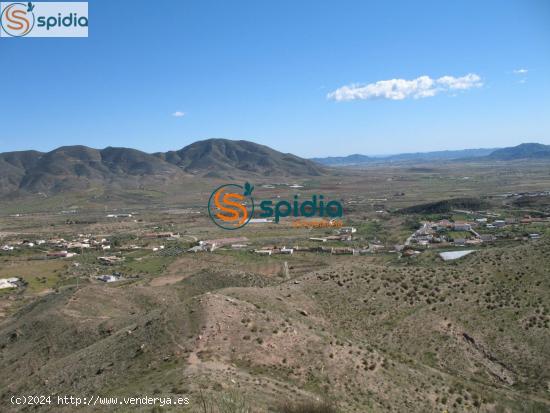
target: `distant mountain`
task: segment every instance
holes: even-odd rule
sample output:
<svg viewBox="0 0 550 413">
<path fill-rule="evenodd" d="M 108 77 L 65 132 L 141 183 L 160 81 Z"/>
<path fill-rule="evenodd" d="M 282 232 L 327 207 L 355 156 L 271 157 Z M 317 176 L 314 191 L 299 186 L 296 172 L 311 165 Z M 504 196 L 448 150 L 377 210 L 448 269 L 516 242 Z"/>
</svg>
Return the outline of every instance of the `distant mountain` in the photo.
<svg viewBox="0 0 550 413">
<path fill-rule="evenodd" d="M 265 176 L 317 176 L 324 173 L 324 169 L 316 163 L 288 153 L 281 153 L 266 146 L 243 140 L 235 141 L 224 139 L 209 139 L 196 142 L 178 151 L 171 151 L 164 153 L 158 153 L 154 155 L 172 164 L 176 165 L 188 173 L 219 177 L 224 177 L 228 175 L 238 175 L 249 174 Z"/>
<path fill-rule="evenodd" d="M 150 154 L 133 149 L 110 147 L 100 150 L 82 146 L 65 146 L 46 153 L 35 151 L 27 151 L 0 153 L 0 193 L 4 194 L 17 191 L 34 192 L 58 192 L 76 190 L 84 190 L 94 186 L 139 187 L 148 184 L 164 182 L 191 175 L 226 177 L 275 176 L 317 176 L 324 173 L 324 169 L 315 163 L 290 154 L 285 154 L 255 143 L 244 141 L 233 141 L 221 139 L 211 139 L 194 143 L 178 151 Z"/>
<path fill-rule="evenodd" d="M 392 155 L 383 159 L 391 161 L 426 160 L 452 160 L 472 158 L 483 157 L 492 153 L 496 148 L 479 148 L 477 149 L 451 150 L 441 151 L 410 153 Z"/>
<path fill-rule="evenodd" d="M 546 145 L 535 143 L 524 143 L 517 146 L 495 150 L 487 158 L 495 160 L 506 160 L 529 159 L 550 159 L 550 145 Z"/>
<path fill-rule="evenodd" d="M 312 158 L 311 160 L 323 165 L 332 166 L 350 166 L 376 163 L 395 162 L 418 161 L 445 160 L 452 160 L 470 158 L 483 157 L 491 154 L 496 149 L 486 148 L 479 149 L 452 150 L 442 151 L 409 153 L 381 156 L 369 156 L 357 154 L 341 157 Z"/>
<path fill-rule="evenodd" d="M 374 161 L 376 159 L 365 155 L 357 154 L 352 155 L 337 157 L 313 158 L 309 159 L 320 164 L 331 166 L 336 166 L 355 165 L 367 163 Z"/>
</svg>

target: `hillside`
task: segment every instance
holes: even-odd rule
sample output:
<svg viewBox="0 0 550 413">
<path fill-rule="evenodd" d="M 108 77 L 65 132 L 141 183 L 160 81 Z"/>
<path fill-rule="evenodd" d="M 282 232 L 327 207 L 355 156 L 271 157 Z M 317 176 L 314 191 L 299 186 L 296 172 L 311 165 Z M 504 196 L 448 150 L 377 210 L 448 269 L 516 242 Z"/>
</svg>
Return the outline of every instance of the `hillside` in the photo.
<svg viewBox="0 0 550 413">
<path fill-rule="evenodd" d="M 415 214 L 426 214 L 447 213 L 457 209 L 462 209 L 476 211 L 487 208 L 489 206 L 487 202 L 476 198 L 454 198 L 456 199 L 451 199 L 415 205 L 399 210 L 400 213 Z"/>
<path fill-rule="evenodd" d="M 0 384 L 4 405 L 9 405 L 9 394 L 84 394 L 117 395 L 155 394 L 191 396 L 193 411 L 200 411 L 198 400 L 202 392 L 210 399 L 236 391 L 251 405 L 250 411 L 265 413 L 283 400 L 314 400 L 324 393 L 338 404 L 339 412 L 392 411 L 422 412 L 441 411 L 465 412 L 548 411 L 547 384 L 550 377 L 544 362 L 548 360 L 548 283 L 545 269 L 549 266 L 548 243 L 482 251 L 453 266 L 428 256 L 429 268 L 420 263 L 377 265 L 366 259 L 355 262 L 342 260 L 287 281 L 246 271 L 242 262 L 211 264 L 207 270 L 193 272 L 194 257 L 182 257 L 169 268 L 184 279 L 172 285 L 137 282 L 114 286 L 82 283 L 80 287 L 64 287 L 25 306 L 0 324 Z M 82 407 L 79 411 L 99 411 L 94 407 Z M 39 411 L 61 411 L 52 406 Z M 150 407 L 131 411 L 151 412 Z"/>
<path fill-rule="evenodd" d="M 537 143 L 524 143 L 517 146 L 495 150 L 486 158 L 494 160 L 506 160 L 529 159 L 550 159 L 550 145 L 545 145 Z"/>
<path fill-rule="evenodd" d="M 92 185 L 109 185 L 138 186 L 139 182 L 147 178 L 154 180 L 181 175 L 182 171 L 176 167 L 160 160 L 156 157 L 133 149 L 108 147 L 102 150 L 95 149 L 84 146 L 64 146 L 47 153 L 32 151 L 6 153 L 0 154 L 0 173 L 3 177 L 0 183 L 0 192 L 24 191 L 29 192 L 58 192 L 89 189 Z"/>
<path fill-rule="evenodd" d="M 325 171 L 319 165 L 291 154 L 285 154 L 252 142 L 213 139 L 196 142 L 178 151 L 150 154 L 133 149 L 110 147 L 100 150 L 82 146 L 65 146 L 46 153 L 35 151 L 8 152 L 0 154 L 0 193 L 29 192 L 57 193 L 67 191 L 82 191 L 95 186 L 135 188 L 167 182 L 171 182 L 178 178 L 193 175 L 227 178 L 247 176 L 319 176 Z"/>
</svg>

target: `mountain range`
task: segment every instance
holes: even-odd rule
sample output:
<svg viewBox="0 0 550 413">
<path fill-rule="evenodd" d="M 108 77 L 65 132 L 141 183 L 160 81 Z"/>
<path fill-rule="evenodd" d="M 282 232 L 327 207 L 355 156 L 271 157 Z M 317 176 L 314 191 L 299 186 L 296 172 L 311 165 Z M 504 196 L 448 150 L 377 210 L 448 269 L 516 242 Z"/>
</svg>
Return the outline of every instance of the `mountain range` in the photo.
<svg viewBox="0 0 550 413">
<path fill-rule="evenodd" d="M 411 153 L 407 153 L 383 156 L 371 156 L 356 154 L 339 157 L 311 158 L 311 160 L 326 166 L 353 166 L 369 164 L 395 162 L 420 161 L 443 161 L 484 159 L 491 160 L 509 160 L 550 158 L 550 146 L 536 143 L 525 143 L 514 147 L 506 148 L 488 148 L 457 150 Z"/>
<path fill-rule="evenodd" d="M 323 166 L 291 154 L 282 153 L 265 146 L 246 141 L 236 141 L 221 139 L 211 139 L 196 142 L 177 151 L 149 154 L 135 149 L 110 147 L 100 150 L 82 146 L 64 146 L 46 153 L 31 150 L 27 151 L 0 153 L 0 193 L 4 194 L 19 191 L 53 193 L 74 190 L 84 190 L 95 184 L 125 187 L 137 187 L 196 175 L 201 176 L 225 178 L 268 176 L 321 176 L 325 171 Z"/>
<path fill-rule="evenodd" d="M 494 149 L 478 149 L 393 155 L 386 157 L 371 157 L 356 154 L 345 157 L 336 157 L 305 159 L 292 154 L 279 152 L 266 146 L 243 140 L 210 139 L 195 142 L 179 150 L 149 154 L 135 149 L 110 147 L 100 150 L 82 146 L 64 146 L 46 153 L 32 150 L 0 153 L 0 194 L 20 192 L 35 193 L 55 193 L 74 190 L 85 190 L 94 185 L 125 188 L 148 186 L 194 176 L 227 179 L 269 177 L 304 177 L 321 176 L 329 172 L 326 167 L 357 165 L 386 162 L 453 160 L 470 160 L 505 161 L 521 159 L 550 159 L 550 146 L 533 143 L 522 144 L 512 148 Z"/>
</svg>

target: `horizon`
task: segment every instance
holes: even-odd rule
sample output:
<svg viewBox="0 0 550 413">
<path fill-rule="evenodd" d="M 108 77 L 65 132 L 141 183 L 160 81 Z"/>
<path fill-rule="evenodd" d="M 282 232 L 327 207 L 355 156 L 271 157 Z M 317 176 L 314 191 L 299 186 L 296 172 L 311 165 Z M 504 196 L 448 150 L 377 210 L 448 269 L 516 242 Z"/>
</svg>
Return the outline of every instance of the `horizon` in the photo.
<svg viewBox="0 0 550 413">
<path fill-rule="evenodd" d="M 304 159 L 343 158 L 356 155 L 374 158 L 379 158 L 402 155 L 415 154 L 424 154 L 442 152 L 450 152 L 482 150 L 494 150 L 503 149 L 507 147 L 483 147 L 452 149 L 447 149 L 431 151 L 402 152 L 390 153 L 378 153 L 374 154 L 364 153 L 353 153 L 342 155 L 325 155 L 309 157 L 304 157 L 292 152 L 286 152 L 260 143 L 242 139 L 214 138 L 206 138 L 208 139 L 196 140 L 180 148 L 169 149 L 165 151 L 157 151 L 153 152 L 143 151 L 137 148 L 122 146 L 114 146 L 96 147 L 84 144 L 64 145 L 53 148 L 49 150 L 42 151 L 34 149 L 26 149 L 11 151 L 0 152 L 0 154 L 4 153 L 17 152 L 38 151 L 36 152 L 46 153 L 65 147 L 75 147 L 80 146 L 99 151 L 111 148 L 118 148 L 138 150 L 147 154 L 153 155 L 157 153 L 162 153 L 181 150 L 194 143 L 212 140 L 225 140 L 237 142 L 240 141 L 244 141 L 267 146 L 282 153 L 289 153 L 300 157 Z M 511 146 L 512 147 L 529 144 L 542 144 L 539 142 L 521 142 L 520 144 Z"/>
<path fill-rule="evenodd" d="M 182 148 L 193 142 L 214 137 L 255 142 L 306 158 L 355 154 L 378 155 L 515 146 L 526 141 L 550 144 L 550 85 L 548 74 L 550 70 L 550 2 L 532 0 L 520 3 L 488 1 L 482 4 L 472 1 L 437 8 L 432 0 L 413 5 L 402 0 L 378 5 L 352 1 L 343 4 L 279 2 L 275 5 L 242 2 L 230 5 L 205 2 L 198 4 L 163 3 L 153 11 L 143 2 L 89 2 L 90 16 L 89 38 L 0 38 L 0 54 L 9 64 L 3 64 L 4 84 L 0 106 L 1 121 L 0 152 L 31 149 L 48 152 L 56 147 L 86 143 L 94 147 L 129 147 L 151 153 Z"/>
</svg>

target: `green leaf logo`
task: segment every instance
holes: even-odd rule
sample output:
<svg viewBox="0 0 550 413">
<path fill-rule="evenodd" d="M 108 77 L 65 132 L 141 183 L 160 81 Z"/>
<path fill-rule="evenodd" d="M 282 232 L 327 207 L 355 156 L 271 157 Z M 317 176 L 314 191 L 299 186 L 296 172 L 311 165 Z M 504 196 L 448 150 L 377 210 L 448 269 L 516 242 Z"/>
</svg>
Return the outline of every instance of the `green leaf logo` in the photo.
<svg viewBox="0 0 550 413">
<path fill-rule="evenodd" d="M 253 189 L 254 191 L 254 186 L 253 186 L 248 182 L 247 181 L 244 185 L 244 196 L 251 196 Z"/>
</svg>

